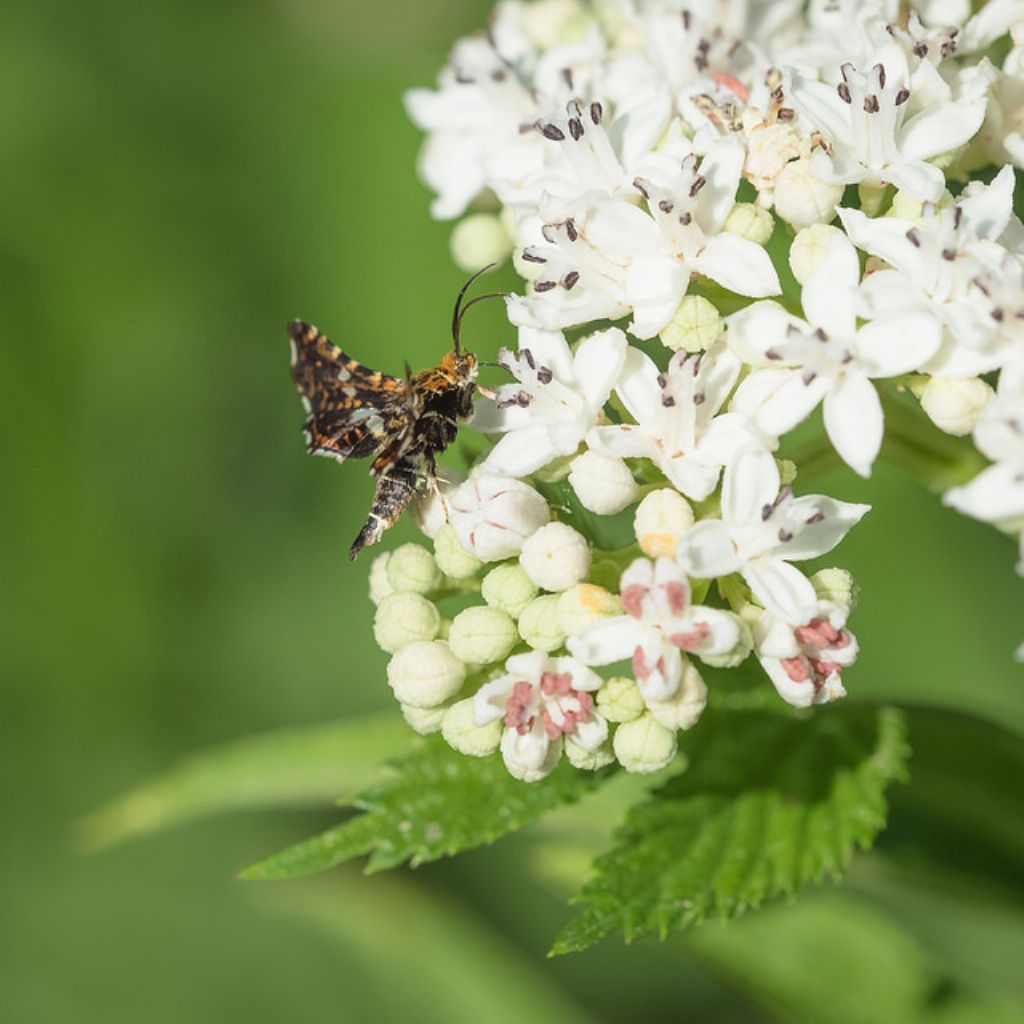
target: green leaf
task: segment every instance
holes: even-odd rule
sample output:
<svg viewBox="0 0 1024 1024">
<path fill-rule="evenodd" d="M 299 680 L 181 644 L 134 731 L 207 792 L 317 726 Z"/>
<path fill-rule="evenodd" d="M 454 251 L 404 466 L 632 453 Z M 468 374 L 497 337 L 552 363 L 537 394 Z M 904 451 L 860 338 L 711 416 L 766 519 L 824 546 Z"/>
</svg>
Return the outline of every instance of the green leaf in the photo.
<svg viewBox="0 0 1024 1024">
<path fill-rule="evenodd" d="M 368 871 L 379 871 L 410 861 L 413 866 L 487 843 L 533 822 L 548 810 L 579 798 L 607 773 L 580 772 L 564 760 L 549 777 L 533 785 L 512 779 L 498 755 L 483 759 L 469 758 L 452 750 L 439 737 L 431 737 L 392 764 L 393 773 L 352 802 L 364 812 L 322 834 L 288 848 L 244 870 L 243 879 L 279 879 L 325 870 L 359 855 L 370 854 Z"/>
<path fill-rule="evenodd" d="M 379 771 L 380 761 L 398 752 L 408 741 L 409 729 L 396 714 L 388 713 L 321 725 L 279 731 L 245 739 L 186 758 L 163 775 L 132 790 L 78 823 L 75 836 L 81 846 L 92 851 L 197 817 L 244 808 L 308 805 L 347 799 L 371 783 Z"/>
<path fill-rule="evenodd" d="M 596 876 L 582 889 L 583 910 L 561 933 L 551 951 L 556 954 L 580 950 L 620 928 L 628 941 L 653 934 L 664 936 L 713 916 L 732 917 L 775 896 L 794 893 L 802 885 L 842 873 L 855 847 L 868 847 L 886 821 L 886 784 L 903 776 L 907 752 L 902 715 L 893 709 L 820 709 L 810 717 L 754 711 L 709 711 L 691 734 L 687 752 L 692 769 L 672 779 L 629 813 L 610 850 L 595 861 Z"/>
</svg>

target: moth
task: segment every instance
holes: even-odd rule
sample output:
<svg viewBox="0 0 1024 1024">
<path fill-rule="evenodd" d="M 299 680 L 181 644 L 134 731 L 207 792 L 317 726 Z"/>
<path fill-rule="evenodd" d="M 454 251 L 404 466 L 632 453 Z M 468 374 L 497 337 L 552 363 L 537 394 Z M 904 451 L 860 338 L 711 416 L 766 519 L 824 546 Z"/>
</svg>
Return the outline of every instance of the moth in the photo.
<svg viewBox="0 0 1024 1024">
<path fill-rule="evenodd" d="M 463 306 L 465 293 L 483 270 L 468 281 L 457 297 L 452 318 L 452 348 L 437 365 L 413 374 L 407 363 L 405 379 L 370 369 L 349 356 L 312 325 L 297 319 L 287 326 L 292 349 L 291 372 L 308 416 L 303 426 L 309 452 L 343 461 L 350 458 L 374 458 L 369 472 L 377 481 L 368 517 L 350 549 L 349 558 L 354 560 L 363 548 L 378 541 L 386 529 L 396 521 L 415 493 L 425 486 L 438 490 L 435 458 L 455 440 L 459 424 L 472 414 L 475 392 L 490 393 L 476 384 L 479 367 L 476 355 L 463 349 L 460 342 L 462 318 L 473 304 L 494 295 L 480 295 Z"/>
</svg>

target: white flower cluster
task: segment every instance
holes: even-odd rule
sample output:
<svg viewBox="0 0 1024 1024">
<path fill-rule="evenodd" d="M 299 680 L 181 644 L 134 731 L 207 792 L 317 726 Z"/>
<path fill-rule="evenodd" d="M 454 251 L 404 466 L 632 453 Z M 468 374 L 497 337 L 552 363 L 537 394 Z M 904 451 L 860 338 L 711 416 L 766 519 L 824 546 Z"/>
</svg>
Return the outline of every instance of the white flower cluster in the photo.
<svg viewBox="0 0 1024 1024">
<path fill-rule="evenodd" d="M 409 112 L 429 133 L 420 170 L 436 192 L 435 216 L 462 219 L 452 239 L 455 255 L 467 268 L 509 254 L 527 285 L 506 303 L 519 345 L 497 357 L 508 378 L 472 425 L 496 442 L 465 479 L 419 502 L 420 521 L 434 548 L 406 545 L 374 562 L 375 638 L 391 656 L 387 678 L 411 725 L 474 757 L 500 751 L 514 777 L 536 782 L 566 756 L 577 769 L 596 769 L 617 760 L 628 772 L 658 771 L 675 756 L 678 732 L 695 725 L 708 698 L 699 664 L 729 670 L 753 653 L 784 701 L 801 708 L 837 699 L 859 646 L 846 624 L 854 603 L 854 581 L 840 568 L 805 574 L 799 564 L 831 552 L 868 507 L 792 490 L 799 467 L 775 457 L 780 440 L 821 406 L 824 430 L 838 457 L 867 477 L 885 435 L 884 399 L 912 393 L 936 428 L 973 438 L 992 466 L 945 497 L 958 510 L 1024 536 L 1024 229 L 1012 211 L 1016 164 L 1024 167 L 1024 0 L 994 0 L 972 13 L 966 0 L 930 0 L 909 7 L 887 0 L 754 3 L 742 0 L 503 0 L 487 33 L 459 42 L 436 90 L 409 94 Z M 628 541 L 603 547 L 597 516 L 632 520 Z"/>
</svg>

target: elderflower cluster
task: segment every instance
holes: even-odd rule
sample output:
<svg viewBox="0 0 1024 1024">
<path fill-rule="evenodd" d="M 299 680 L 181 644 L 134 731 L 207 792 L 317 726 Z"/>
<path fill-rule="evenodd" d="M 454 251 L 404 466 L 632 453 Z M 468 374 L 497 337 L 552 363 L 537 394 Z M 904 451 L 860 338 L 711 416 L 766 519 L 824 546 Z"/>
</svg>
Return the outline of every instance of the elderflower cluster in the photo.
<svg viewBox="0 0 1024 1024">
<path fill-rule="evenodd" d="M 475 757 L 500 749 L 510 773 L 529 782 L 548 774 L 563 754 L 579 769 L 618 762 L 629 771 L 657 771 L 674 757 L 678 732 L 696 724 L 708 697 L 704 666 L 728 671 L 753 656 L 784 701 L 801 708 L 837 699 L 859 646 L 847 626 L 856 587 L 841 568 L 806 574 L 801 564 L 831 552 L 868 507 L 801 491 L 795 465 L 778 457 L 780 441 L 820 408 L 826 441 L 850 468 L 867 477 L 882 448 L 889 403 L 918 402 L 927 428 L 972 438 L 992 466 L 944 496 L 952 507 L 1024 538 L 1024 228 L 1013 213 L 1014 167 L 1024 168 L 1024 2 L 1018 1 L 778 0 L 501 0 L 487 32 L 458 41 L 435 89 L 409 92 L 407 110 L 427 135 L 419 164 L 438 218 L 457 219 L 452 254 L 467 270 L 509 257 L 524 284 L 506 303 L 519 343 L 497 356 L 506 378 L 470 425 L 494 442 L 465 480 L 420 505 L 421 520 L 435 550 L 408 546 L 378 559 L 371 578 L 378 641 L 392 656 L 388 678 L 412 725 Z M 632 530 L 611 544 L 603 524 Z M 465 606 L 448 620 L 440 609 L 450 600 Z"/>
</svg>

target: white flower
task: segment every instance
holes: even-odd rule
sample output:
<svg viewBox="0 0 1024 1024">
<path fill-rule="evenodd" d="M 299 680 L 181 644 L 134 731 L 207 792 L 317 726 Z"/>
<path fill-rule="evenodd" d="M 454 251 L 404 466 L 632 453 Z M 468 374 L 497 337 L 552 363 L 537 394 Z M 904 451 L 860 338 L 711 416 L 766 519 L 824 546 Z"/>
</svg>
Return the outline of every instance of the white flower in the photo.
<svg viewBox="0 0 1024 1024">
<path fill-rule="evenodd" d="M 740 636 L 739 624 L 732 615 L 720 610 L 691 604 L 691 591 L 685 575 L 671 560 L 662 558 L 654 562 L 642 558 L 634 561 L 621 576 L 620 592 L 625 615 L 607 619 L 569 638 L 567 644 L 570 653 L 587 664 L 604 665 L 631 658 L 634 674 L 646 702 L 665 701 L 674 695 L 683 676 L 682 651 L 700 656 L 724 654 L 735 646 Z"/>
<path fill-rule="evenodd" d="M 564 591 L 585 579 L 590 569 L 591 553 L 588 541 L 576 530 L 562 522 L 551 522 L 541 527 L 524 542 L 519 559 L 521 566 L 531 581 L 543 590 L 552 591 Z"/>
<path fill-rule="evenodd" d="M 569 738 L 584 750 L 596 750 L 608 736 L 607 722 L 595 709 L 593 694 L 602 684 L 601 677 L 571 657 L 553 658 L 541 651 L 511 656 L 506 663 L 506 674 L 482 686 L 473 699 L 474 721 L 478 727 L 501 719 L 505 726 L 500 745 L 505 764 L 513 776 L 527 782 L 537 781 L 553 770 L 561 753 L 563 736 Z"/>
<path fill-rule="evenodd" d="M 793 428 L 823 401 L 825 430 L 839 454 L 857 473 L 868 476 L 883 437 L 883 415 L 880 401 L 870 379 L 893 376 L 917 369 L 934 355 L 941 341 L 941 328 L 935 318 L 916 308 L 901 310 L 858 327 L 856 305 L 860 268 L 857 254 L 848 240 L 840 234 L 831 239 L 826 255 L 803 287 L 802 302 L 807 321 L 796 318 L 774 302 L 755 303 L 730 318 L 730 343 L 758 365 L 779 367 L 755 372 L 741 385 L 734 406 L 751 412 L 755 425 L 765 433 L 779 437 Z M 756 403 L 749 398 L 752 391 L 757 395 Z"/>
<path fill-rule="evenodd" d="M 659 371 L 652 359 L 638 349 L 629 349 L 617 393 L 635 423 L 594 427 L 587 435 L 587 443 L 596 450 L 624 458 L 650 458 L 682 493 L 695 500 L 705 499 L 715 488 L 721 468 L 740 447 L 754 439 L 745 417 L 735 413 L 716 415 L 730 393 L 738 377 L 741 364 L 722 342 L 705 353 L 694 355 L 681 351 L 672 356 L 665 374 Z"/>
<path fill-rule="evenodd" d="M 742 450 L 726 468 L 722 488 L 722 518 L 699 521 L 681 540 L 677 561 L 691 576 L 710 579 L 739 571 L 760 604 L 794 626 L 808 621 L 817 606 L 817 595 L 809 579 L 789 562 L 814 558 L 831 551 L 868 510 L 870 506 L 843 502 L 821 495 L 806 495 L 795 499 L 789 486 L 780 490 L 780 476 L 774 459 L 761 448 L 752 447 Z"/>
<path fill-rule="evenodd" d="M 842 670 L 855 662 L 858 651 L 856 639 L 845 627 L 847 612 L 845 608 L 832 602 L 820 601 L 811 617 L 804 623 L 795 627 L 781 620 L 770 611 L 764 611 L 754 626 L 755 653 L 782 698 L 796 708 L 825 703 L 846 696 L 841 677 Z"/>
<path fill-rule="evenodd" d="M 1024 284 L 1019 259 L 1006 251 L 999 242 L 1013 225 L 1012 210 L 1014 174 L 1008 166 L 989 185 L 967 192 L 953 208 L 939 209 L 926 204 L 919 222 L 893 217 L 870 219 L 858 210 L 841 209 L 840 216 L 849 236 L 858 247 L 886 262 L 889 266 L 868 276 L 861 290 L 869 312 L 875 316 L 901 310 L 919 309 L 945 328 L 941 349 L 921 369 L 945 377 L 975 376 L 1001 365 L 1005 344 L 1019 328 L 1010 315 L 1023 305 L 1019 294 L 1005 294 L 1001 279 Z"/>
<path fill-rule="evenodd" d="M 516 378 L 517 383 L 500 386 L 493 418 L 482 423 L 485 430 L 505 433 L 483 463 L 486 470 L 513 476 L 526 476 L 556 458 L 575 453 L 590 427 L 601 420 L 602 410 L 621 373 L 627 350 L 625 335 L 616 327 L 586 337 L 572 353 L 561 333 L 522 327 L 519 332 L 519 352 L 514 355 L 506 349 L 499 350 L 499 363 Z"/>
<path fill-rule="evenodd" d="M 523 258 L 545 264 L 541 279 L 533 283 L 533 295 L 508 302 L 512 322 L 555 328 L 633 311 L 630 331 L 639 338 L 653 337 L 671 321 L 694 273 L 702 274 L 739 294 L 757 296 L 775 295 L 782 289 L 769 256 L 763 247 L 722 229 L 733 206 L 744 159 L 742 145 L 726 139 L 705 156 L 698 167 L 692 153 L 679 161 L 665 153 L 649 153 L 632 185 L 646 199 L 647 213 L 627 199 L 592 193 L 581 199 L 568 217 L 543 224 L 544 245 L 527 246 Z"/>
<path fill-rule="evenodd" d="M 975 90 L 963 98 L 933 101 L 909 118 L 907 114 L 911 91 L 910 73 L 903 50 L 896 44 L 881 47 L 869 70 L 860 72 L 849 61 L 841 66 L 842 81 L 836 87 L 795 74 L 792 93 L 797 107 L 828 139 L 832 159 L 821 150 L 812 157 L 818 177 L 843 184 L 860 183 L 873 186 L 891 184 L 920 199 L 937 200 L 945 185 L 943 172 L 927 160 L 963 145 L 977 132 L 984 118 L 986 103 L 984 90 Z"/>
<path fill-rule="evenodd" d="M 547 503 L 537 491 L 518 479 L 489 472 L 482 472 L 461 485 L 449 499 L 449 520 L 461 546 L 468 552 L 484 562 L 500 560 L 518 554 L 524 541 L 550 519 Z"/>
</svg>

